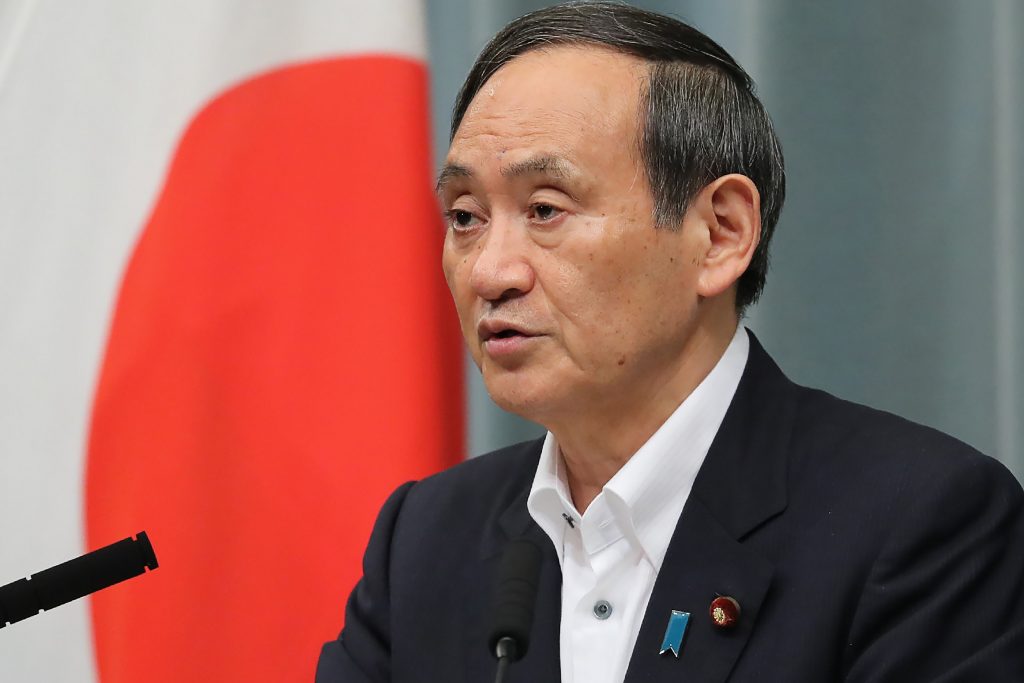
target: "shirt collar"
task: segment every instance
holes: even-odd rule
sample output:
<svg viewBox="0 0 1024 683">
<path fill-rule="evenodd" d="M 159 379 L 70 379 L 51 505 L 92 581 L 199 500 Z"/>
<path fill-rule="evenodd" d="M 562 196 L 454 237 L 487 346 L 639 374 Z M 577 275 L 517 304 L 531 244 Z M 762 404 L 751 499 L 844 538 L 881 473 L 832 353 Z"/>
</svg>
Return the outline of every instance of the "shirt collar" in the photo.
<svg viewBox="0 0 1024 683">
<path fill-rule="evenodd" d="M 563 558 L 564 534 L 568 528 L 572 528 L 579 523 L 581 517 L 572 502 L 564 470 L 564 464 L 558 450 L 558 445 L 550 430 L 546 435 L 532 486 L 527 502 L 528 512 L 551 540 L 558 555 L 560 564 Z"/>
<path fill-rule="evenodd" d="M 749 339 L 744 329 L 739 327 L 722 357 L 706 377 L 604 487 L 582 518 L 573 505 L 556 439 L 549 431 L 546 437 L 527 504 L 529 513 L 551 540 L 561 561 L 566 531 L 579 526 L 587 553 L 595 553 L 620 534 L 639 546 L 655 569 L 659 570 L 676 524 L 700 467 L 720 426 L 738 385 L 749 353 Z"/>
</svg>

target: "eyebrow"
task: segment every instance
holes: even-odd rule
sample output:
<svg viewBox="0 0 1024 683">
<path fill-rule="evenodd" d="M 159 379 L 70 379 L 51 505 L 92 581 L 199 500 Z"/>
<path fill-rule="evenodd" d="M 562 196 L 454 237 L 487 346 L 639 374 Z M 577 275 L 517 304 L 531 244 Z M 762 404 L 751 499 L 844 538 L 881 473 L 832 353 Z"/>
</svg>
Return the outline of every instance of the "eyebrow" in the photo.
<svg viewBox="0 0 1024 683">
<path fill-rule="evenodd" d="M 509 178 L 532 174 L 544 174 L 560 178 L 566 178 L 572 175 L 572 167 L 564 159 L 551 155 L 544 155 L 513 163 L 500 170 L 503 177 Z"/>
<path fill-rule="evenodd" d="M 509 164 L 500 170 L 501 175 L 506 178 L 512 178 L 535 174 L 543 174 L 557 178 L 569 178 L 576 175 L 573 165 L 562 158 L 552 155 L 542 155 Z M 446 163 L 439 173 L 434 193 L 440 195 L 453 178 L 473 178 L 474 174 L 471 168 L 455 163 Z"/>
<path fill-rule="evenodd" d="M 435 194 L 440 196 L 446 187 L 454 178 L 467 177 L 472 177 L 474 173 L 467 167 L 459 164 L 451 163 L 446 163 L 439 173 L 435 188 Z"/>
</svg>

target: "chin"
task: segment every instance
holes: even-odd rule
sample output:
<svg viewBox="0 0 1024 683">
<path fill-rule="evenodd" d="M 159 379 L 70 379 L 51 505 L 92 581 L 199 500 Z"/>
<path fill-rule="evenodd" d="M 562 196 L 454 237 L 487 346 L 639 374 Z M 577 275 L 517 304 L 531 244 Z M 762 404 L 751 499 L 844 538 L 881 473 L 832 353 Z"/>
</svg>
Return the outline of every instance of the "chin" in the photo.
<svg viewBox="0 0 1024 683">
<path fill-rule="evenodd" d="M 527 377 L 519 376 L 515 373 L 502 372 L 495 378 L 485 371 L 484 376 L 484 383 L 489 395 L 496 405 L 506 411 L 517 415 L 528 420 L 540 423 L 543 415 L 549 411 L 554 397 L 549 386 L 538 386 Z"/>
</svg>

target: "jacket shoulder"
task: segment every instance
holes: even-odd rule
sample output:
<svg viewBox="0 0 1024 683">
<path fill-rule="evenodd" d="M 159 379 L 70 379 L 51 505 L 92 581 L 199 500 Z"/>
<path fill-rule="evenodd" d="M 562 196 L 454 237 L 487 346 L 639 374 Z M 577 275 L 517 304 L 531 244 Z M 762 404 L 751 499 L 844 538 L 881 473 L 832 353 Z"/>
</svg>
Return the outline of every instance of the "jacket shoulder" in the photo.
<svg viewBox="0 0 1024 683">
<path fill-rule="evenodd" d="M 978 471 L 996 479 L 1016 484 L 1016 480 L 1004 465 L 968 444 L 948 434 L 888 412 L 838 398 L 823 391 L 796 386 L 797 406 L 793 428 L 794 468 L 836 465 L 854 467 L 890 477 L 912 472 L 919 478 L 966 471 Z"/>
<path fill-rule="evenodd" d="M 525 499 L 533 479 L 543 439 L 517 444 L 467 460 L 439 473 L 412 484 L 403 505 L 397 532 L 408 548 L 415 549 L 443 537 L 446 544 L 464 547 L 478 545 L 497 532 L 500 517 L 522 497 L 525 510 Z"/>
<path fill-rule="evenodd" d="M 533 479 L 543 442 L 543 438 L 511 445 L 488 453 L 473 457 L 418 482 L 412 492 L 418 496 L 457 496 L 479 491 L 480 487 L 486 486 L 492 496 L 499 497 L 504 493 L 515 495 L 524 487 L 529 487 Z"/>
</svg>

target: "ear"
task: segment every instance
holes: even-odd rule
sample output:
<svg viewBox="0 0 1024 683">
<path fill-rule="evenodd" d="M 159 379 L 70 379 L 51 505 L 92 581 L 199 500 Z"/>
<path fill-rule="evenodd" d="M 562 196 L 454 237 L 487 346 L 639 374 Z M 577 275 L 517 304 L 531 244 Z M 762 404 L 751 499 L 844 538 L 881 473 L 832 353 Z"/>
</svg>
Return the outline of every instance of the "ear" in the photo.
<svg viewBox="0 0 1024 683">
<path fill-rule="evenodd" d="M 759 192 L 751 179 L 741 174 L 730 174 L 719 178 L 704 187 L 695 199 L 693 205 L 697 210 L 706 235 L 697 283 L 697 293 L 705 298 L 718 296 L 733 286 L 748 267 L 759 242 L 761 229 Z"/>
</svg>

